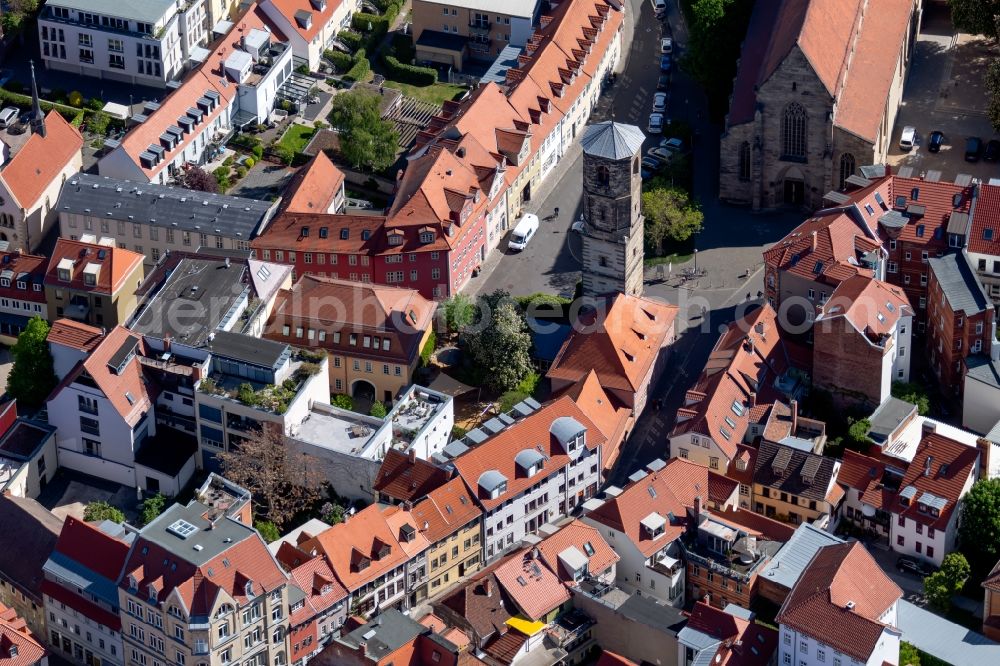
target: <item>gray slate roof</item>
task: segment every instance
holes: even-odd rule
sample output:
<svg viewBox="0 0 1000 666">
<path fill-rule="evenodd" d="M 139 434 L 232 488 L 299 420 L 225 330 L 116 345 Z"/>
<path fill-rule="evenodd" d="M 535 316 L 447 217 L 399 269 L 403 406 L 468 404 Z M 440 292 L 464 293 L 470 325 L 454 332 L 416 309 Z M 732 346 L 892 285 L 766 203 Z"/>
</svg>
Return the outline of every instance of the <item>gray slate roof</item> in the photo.
<svg viewBox="0 0 1000 666">
<path fill-rule="evenodd" d="M 935 657 L 948 663 L 957 665 L 972 664 L 1000 664 L 1000 645 L 977 633 L 928 611 L 918 607 L 906 600 L 899 600 L 897 610 L 897 625 L 902 634 L 902 640 Z"/>
<path fill-rule="evenodd" d="M 619 123 L 612 121 L 607 121 L 592 125 L 588 125 L 581 140 L 584 152 L 589 155 L 611 160 L 619 160 L 630 159 L 641 151 L 642 145 L 645 139 L 643 132 L 636 126 Z"/>
<path fill-rule="evenodd" d="M 337 640 L 354 649 L 364 646 L 365 655 L 377 661 L 399 649 L 421 634 L 429 633 L 426 627 L 404 615 L 396 609 L 388 609 L 378 615 L 366 624 L 359 627 Z M 444 640 L 441 645 L 447 649 L 457 651 L 456 646 Z"/>
<path fill-rule="evenodd" d="M 933 257 L 928 260 L 932 272 L 939 283 L 949 305 L 953 312 L 963 312 L 967 315 L 980 313 L 990 306 L 990 302 L 972 267 L 964 253 L 960 252 L 940 257 Z"/>
<path fill-rule="evenodd" d="M 915 409 L 915 405 L 893 397 L 888 397 L 876 410 L 869 419 L 871 426 L 869 433 L 869 438 L 880 444 L 885 442 L 892 433 Z"/>
<path fill-rule="evenodd" d="M 798 526 L 789 541 L 785 543 L 759 575 L 791 591 L 806 567 L 820 548 L 830 545 L 845 543 L 841 539 L 810 524 L 805 523 Z"/>
<path fill-rule="evenodd" d="M 44 578 L 42 568 L 53 550 L 62 527 L 62 521 L 34 500 L 16 497 L 0 496 L 0 534 L 16 543 L 16 547 L 0 548 L 0 579 L 5 579 L 16 585 L 26 596 L 41 604 L 41 585 Z"/>
<path fill-rule="evenodd" d="M 253 199 L 201 192 L 178 187 L 130 181 L 83 173 L 70 177 L 63 186 L 57 206 L 57 212 L 92 216 L 110 220 L 142 223 L 164 228 L 210 234 L 249 241 L 269 222 L 276 204 Z"/>
<path fill-rule="evenodd" d="M 968 369 L 967 376 L 994 387 L 1000 388 L 1000 361 L 993 361 L 988 356 L 982 355 L 973 355 L 966 358 Z"/>
<path fill-rule="evenodd" d="M 235 545 L 249 538 L 255 538 L 256 534 L 253 529 L 231 518 L 222 517 L 213 524 L 205 517 L 210 511 L 209 507 L 197 501 L 192 501 L 186 506 L 177 503 L 169 507 L 159 516 L 141 530 L 139 538 L 155 544 L 161 547 L 195 566 L 202 566 Z M 184 539 L 170 529 L 179 519 L 196 528 Z M 199 544 L 200 549 L 193 548 Z"/>
</svg>

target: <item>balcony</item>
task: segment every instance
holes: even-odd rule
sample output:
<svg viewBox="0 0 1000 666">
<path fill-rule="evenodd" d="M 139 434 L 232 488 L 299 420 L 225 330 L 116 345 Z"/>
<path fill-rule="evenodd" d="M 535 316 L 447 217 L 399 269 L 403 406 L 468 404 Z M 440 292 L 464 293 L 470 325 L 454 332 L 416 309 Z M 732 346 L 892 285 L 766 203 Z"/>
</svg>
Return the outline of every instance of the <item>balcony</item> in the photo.
<svg viewBox="0 0 1000 666">
<path fill-rule="evenodd" d="M 489 32 L 491 30 L 492 24 L 489 20 L 473 20 L 469 22 L 469 27 L 471 31 L 485 32 Z"/>
</svg>

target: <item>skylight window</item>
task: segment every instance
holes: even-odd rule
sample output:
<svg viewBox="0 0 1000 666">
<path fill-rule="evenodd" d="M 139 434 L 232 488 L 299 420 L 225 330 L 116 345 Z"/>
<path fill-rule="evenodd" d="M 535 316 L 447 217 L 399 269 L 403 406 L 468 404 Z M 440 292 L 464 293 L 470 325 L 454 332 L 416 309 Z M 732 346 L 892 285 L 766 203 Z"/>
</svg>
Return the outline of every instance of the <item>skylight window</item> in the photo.
<svg viewBox="0 0 1000 666">
<path fill-rule="evenodd" d="M 738 416 L 742 416 L 745 412 L 745 408 L 743 404 L 739 400 L 735 400 L 732 404 L 732 411 Z"/>
<path fill-rule="evenodd" d="M 723 437 L 728 441 L 730 441 L 732 436 L 730 432 L 724 428 L 720 428 L 720 432 Z"/>
<path fill-rule="evenodd" d="M 725 421 L 731 428 L 735 429 L 736 428 L 736 424 L 729 416 L 725 416 Z"/>
<path fill-rule="evenodd" d="M 877 318 L 880 323 L 884 323 L 886 319 L 884 315 L 880 312 L 878 313 L 877 314 Z"/>
<path fill-rule="evenodd" d="M 167 531 L 183 539 L 187 538 L 197 530 L 197 527 L 182 519 L 179 519 L 167 527 Z"/>
<path fill-rule="evenodd" d="M 983 230 L 983 239 L 989 241 L 993 240 L 993 229 L 991 228 L 987 228 Z"/>
<path fill-rule="evenodd" d="M 865 209 L 869 216 L 875 215 L 874 214 L 874 208 L 869 204 L 865 204 Z"/>
<path fill-rule="evenodd" d="M 595 549 L 590 541 L 586 541 L 583 545 L 584 550 L 588 557 L 592 557 L 595 553 Z"/>
</svg>

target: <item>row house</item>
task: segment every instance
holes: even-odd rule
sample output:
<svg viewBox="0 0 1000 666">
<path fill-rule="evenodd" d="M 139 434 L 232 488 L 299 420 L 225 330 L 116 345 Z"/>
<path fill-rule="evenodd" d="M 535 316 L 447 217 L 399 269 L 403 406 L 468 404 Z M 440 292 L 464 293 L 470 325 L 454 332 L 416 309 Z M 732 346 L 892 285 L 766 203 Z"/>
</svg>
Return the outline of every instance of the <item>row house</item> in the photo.
<svg viewBox="0 0 1000 666">
<path fill-rule="evenodd" d="M 840 506 L 845 491 L 836 481 L 841 461 L 815 453 L 798 442 L 785 440 L 784 444 L 763 440 L 760 444 L 756 459 L 753 492 L 754 511 L 796 525 L 802 522 L 811 522 L 832 530 L 838 522 Z"/>
<path fill-rule="evenodd" d="M 279 292 L 263 335 L 270 340 L 327 351 L 330 382 L 331 391 L 391 403 L 413 380 L 420 363 L 420 355 L 431 334 L 436 305 L 414 290 L 306 274 L 301 276 L 291 289 Z"/>
<path fill-rule="evenodd" d="M 912 336 L 914 312 L 901 288 L 867 276 L 857 275 L 840 283 L 818 311 L 813 329 L 813 385 L 831 393 L 839 403 L 878 405 L 891 395 L 892 382 L 909 382 L 910 361 L 913 356 Z"/>
<path fill-rule="evenodd" d="M 843 509 L 843 519 L 885 544 L 889 542 L 892 502 L 902 480 L 898 470 L 887 465 L 882 461 L 846 448 L 836 480 L 845 490 Z"/>
<path fill-rule="evenodd" d="M 586 504 L 583 522 L 595 528 L 619 555 L 616 584 L 625 591 L 649 597 L 668 605 L 679 606 L 684 604 L 686 577 L 681 538 L 697 522 L 695 516 L 702 516 L 702 507 L 723 510 L 737 507 L 736 486 L 704 466 L 680 459 L 672 459 L 668 464 L 659 461 L 636 473 L 631 484 L 622 490 L 615 490 L 605 502 L 598 500 Z"/>
<path fill-rule="evenodd" d="M 43 116 L 33 76 L 34 119 L 30 126 L 32 134 L 5 162 L 0 170 L 0 241 L 7 242 L 7 249 L 28 252 L 36 252 L 55 224 L 57 216 L 56 203 L 65 180 L 82 169 L 82 153 L 83 139 L 81 133 L 55 109 Z"/>
<path fill-rule="evenodd" d="M 357 0 L 261 0 L 260 9 L 267 18 L 269 24 L 273 25 L 285 36 L 297 62 L 305 64 L 313 71 L 318 71 L 322 52 L 330 47 L 338 32 L 350 26 L 352 15 L 361 9 L 361 3 Z"/>
<path fill-rule="evenodd" d="M 286 188 L 279 205 L 282 213 L 319 213 L 336 214 L 344 212 L 346 205 L 345 174 L 336 167 L 323 151 L 319 151 L 310 161 L 296 172 Z"/>
<path fill-rule="evenodd" d="M 48 312 L 44 289 L 44 280 L 48 262 L 47 257 L 22 253 L 18 250 L 3 249 L 0 253 L 0 342 L 7 345 L 13 345 L 32 317 L 38 316 L 44 318 L 48 318 Z M 2 244 L 10 249 L 10 241 Z"/>
<path fill-rule="evenodd" d="M 976 186 L 975 195 L 974 215 L 970 216 L 966 225 L 967 232 L 963 232 L 957 223 L 954 232 L 949 226 L 949 242 L 953 240 L 952 233 L 961 234 L 962 238 L 954 238 L 954 246 L 965 247 L 970 262 L 994 305 L 1000 305 L 1000 185 L 981 183 Z"/>
<path fill-rule="evenodd" d="M 683 405 L 678 409 L 676 423 L 669 436 L 671 457 L 687 459 L 725 474 L 732 468 L 739 452 L 739 444 L 752 441 L 761 431 L 757 427 L 767 415 L 769 404 L 786 395 L 796 395 L 801 388 L 793 375 L 791 363 L 777 320 L 777 312 L 767 304 L 729 325 L 717 341 L 703 370 L 692 388 L 687 391 Z"/>
<path fill-rule="evenodd" d="M 859 542 L 824 546 L 816 551 L 782 605 L 776 619 L 779 628 L 778 663 L 811 666 L 862 664 L 898 664 L 901 635 L 897 621 L 897 607 L 903 593 Z"/>
<path fill-rule="evenodd" d="M 448 65 L 461 72 L 466 59 L 492 62 L 507 46 L 523 48 L 539 16 L 540 0 L 519 0 L 500 7 L 488 7 L 475 0 L 463 0 L 444 2 L 440 0 L 417 0 L 413 4 L 413 15 L 412 33 L 418 61 L 428 61 Z"/>
<path fill-rule="evenodd" d="M 48 639 L 51 650 L 67 659 L 88 664 L 117 665 L 124 663 L 119 602 L 116 583 L 135 535 L 121 526 L 109 522 L 90 524 L 67 516 L 53 551 L 44 564 L 43 592 L 49 627 Z"/>
<path fill-rule="evenodd" d="M 930 274 L 928 310 L 927 344 L 930 366 L 942 387 L 951 387 L 955 395 L 960 395 L 968 369 L 967 358 L 981 354 L 989 358 L 995 338 L 995 309 L 964 251 L 959 251 L 929 260 Z"/>
<path fill-rule="evenodd" d="M 136 293 L 145 276 L 144 268 L 145 256 L 116 246 L 113 240 L 89 235 L 78 240 L 59 238 L 50 256 L 44 279 L 45 294 L 48 306 L 48 320 L 53 321 L 64 317 L 99 327 L 111 327 L 125 324 L 138 305 Z"/>
<path fill-rule="evenodd" d="M 117 583 L 125 666 L 141 666 L 156 662 L 189 663 L 240 663 L 258 666 L 288 664 L 287 638 L 290 579 L 269 552 L 258 532 L 240 520 L 244 517 L 205 498 L 208 504 L 194 499 L 186 505 L 175 504 L 138 532 L 130 548 Z"/>
<path fill-rule="evenodd" d="M 373 504 L 342 522 L 300 542 L 298 547 L 305 552 L 324 556 L 337 579 L 350 596 L 351 613 L 367 614 L 397 606 L 408 607 L 408 574 L 413 573 L 415 579 L 423 580 L 426 576 L 426 551 L 430 544 L 418 528 L 411 514 L 402 508 Z M 418 564 L 417 555 L 424 564 Z"/>
<path fill-rule="evenodd" d="M 454 459 L 452 464 L 483 511 L 483 561 L 492 563 L 526 536 L 535 532 L 542 526 L 570 514 L 578 506 L 596 494 L 600 478 L 601 448 L 605 442 L 602 434 L 569 396 L 563 396 L 502 430 Z"/>
<path fill-rule="evenodd" d="M 401 504 L 405 502 L 418 503 L 432 491 L 448 483 L 450 472 L 429 461 L 417 456 L 415 450 L 412 454 L 403 452 L 395 448 L 389 448 L 382 459 L 377 475 L 373 482 L 374 499 L 378 502 L 389 504 Z"/>
</svg>

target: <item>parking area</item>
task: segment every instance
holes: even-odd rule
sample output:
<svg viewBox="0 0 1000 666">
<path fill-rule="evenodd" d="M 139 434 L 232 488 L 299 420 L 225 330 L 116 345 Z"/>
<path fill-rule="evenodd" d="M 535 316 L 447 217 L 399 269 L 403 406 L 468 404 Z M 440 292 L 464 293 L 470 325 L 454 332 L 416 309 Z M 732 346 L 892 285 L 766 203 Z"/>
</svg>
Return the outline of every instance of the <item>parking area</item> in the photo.
<svg viewBox="0 0 1000 666">
<path fill-rule="evenodd" d="M 917 41 L 902 104 L 897 118 L 889 154 L 889 163 L 895 166 L 912 166 L 916 176 L 932 170 L 940 171 L 942 180 L 953 180 L 958 174 L 967 174 L 983 180 L 1000 176 L 1000 164 L 986 161 L 970 162 L 965 161 L 965 146 L 967 137 L 979 137 L 985 143 L 999 136 L 994 133 L 986 113 L 989 97 L 983 81 L 986 64 L 996 55 L 996 48 L 984 39 L 953 31 L 947 7 L 925 6 L 925 14 L 920 35 Z M 899 149 L 899 138 L 907 125 L 916 128 L 916 141 L 913 149 L 907 153 Z M 936 130 L 944 134 L 944 143 L 938 153 L 929 152 L 927 145 L 930 134 Z"/>
</svg>

